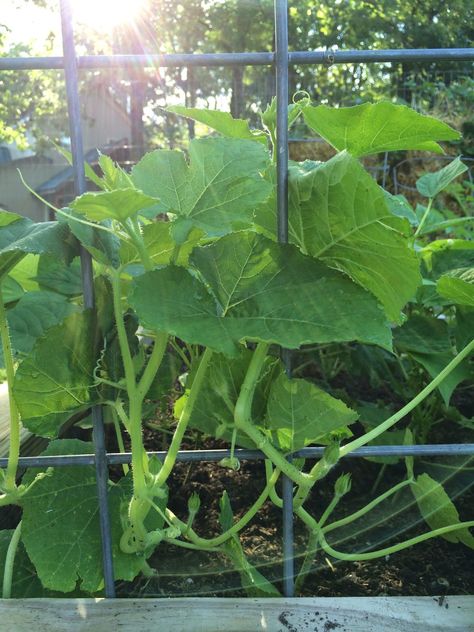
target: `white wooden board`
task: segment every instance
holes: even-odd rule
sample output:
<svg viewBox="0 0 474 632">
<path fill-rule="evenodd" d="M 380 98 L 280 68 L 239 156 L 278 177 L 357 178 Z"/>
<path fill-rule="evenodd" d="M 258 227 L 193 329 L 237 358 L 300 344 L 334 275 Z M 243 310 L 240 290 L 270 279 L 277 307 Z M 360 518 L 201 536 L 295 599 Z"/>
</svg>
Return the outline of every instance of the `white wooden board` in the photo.
<svg viewBox="0 0 474 632">
<path fill-rule="evenodd" d="M 88 599 L 56 599 L 0 600 L 0 632 L 160 632 L 458 632 L 474 632 L 474 596 L 454 596 L 449 597 L 409 597 L 344 598 L 262 599 L 208 599 L 204 598 L 120 600 Z"/>
</svg>

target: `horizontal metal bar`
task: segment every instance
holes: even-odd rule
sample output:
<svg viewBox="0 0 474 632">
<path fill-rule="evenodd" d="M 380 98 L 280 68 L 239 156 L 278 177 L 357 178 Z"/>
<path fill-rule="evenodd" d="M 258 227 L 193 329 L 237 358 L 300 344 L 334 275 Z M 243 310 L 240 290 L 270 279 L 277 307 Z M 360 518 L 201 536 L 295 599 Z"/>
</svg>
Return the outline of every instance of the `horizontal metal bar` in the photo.
<svg viewBox="0 0 474 632">
<path fill-rule="evenodd" d="M 123 68 L 150 67 L 229 66 L 242 65 L 274 65 L 275 55 L 271 52 L 256 52 L 252 53 L 223 53 L 151 55 L 109 55 L 83 56 L 76 58 L 80 69 L 92 69 L 118 67 Z M 441 49 L 397 49 L 375 50 L 342 50 L 298 51 L 289 53 L 289 64 L 303 64 L 328 65 L 350 63 L 416 62 L 464 61 L 474 61 L 474 48 L 443 48 Z M 0 70 L 64 69 L 64 61 L 62 57 L 51 56 L 47 57 L 0 57 Z"/>
<path fill-rule="evenodd" d="M 406 62 L 455 61 L 474 61 L 474 48 L 443 48 L 439 49 L 396 49 L 374 50 L 335 50 L 294 52 L 289 55 L 290 64 L 325 64 L 362 63 Z"/>
<path fill-rule="evenodd" d="M 474 444 L 426 444 L 428 445 L 398 446 L 365 446 L 348 454 L 343 458 L 382 457 L 401 457 L 412 456 L 416 457 L 441 456 L 474 456 Z M 19 467 L 81 466 L 95 464 L 95 457 L 92 453 L 83 455 L 66 455 L 27 457 L 21 457 L 19 461 Z M 216 462 L 231 455 L 230 450 L 218 449 L 220 450 L 185 450 L 178 453 L 177 460 L 185 462 Z M 265 460 L 265 455 L 259 450 L 239 449 L 234 451 L 234 456 L 241 460 Z M 324 451 L 325 447 L 307 447 L 293 453 L 293 458 L 320 458 Z M 131 463 L 131 453 L 126 453 L 107 453 L 107 461 L 109 465 Z M 162 459 L 168 454 L 164 451 L 148 452 L 148 455 Z M 5 467 L 8 462 L 8 458 L 0 458 L 0 467 Z"/>
<path fill-rule="evenodd" d="M 211 54 L 181 54 L 159 55 L 110 55 L 82 56 L 77 58 L 78 67 L 82 69 L 113 68 L 118 67 L 122 68 L 155 67 L 223 66 L 246 65 L 271 65 L 274 60 L 274 53 L 233 53 Z M 0 70 L 62 69 L 64 64 L 62 57 L 51 57 L 0 58 Z"/>
</svg>

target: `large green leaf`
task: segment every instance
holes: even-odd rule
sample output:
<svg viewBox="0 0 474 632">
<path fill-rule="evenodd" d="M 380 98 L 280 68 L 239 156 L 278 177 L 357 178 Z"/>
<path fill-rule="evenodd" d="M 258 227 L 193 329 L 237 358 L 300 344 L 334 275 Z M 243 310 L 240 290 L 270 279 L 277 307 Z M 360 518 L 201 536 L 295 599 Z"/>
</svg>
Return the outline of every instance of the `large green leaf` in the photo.
<svg viewBox="0 0 474 632">
<path fill-rule="evenodd" d="M 298 450 L 309 444 L 325 442 L 329 437 L 330 433 L 346 427 L 358 419 L 358 414 L 349 408 L 340 400 L 336 399 L 313 384 L 303 379 L 290 379 L 282 372 L 272 384 L 267 405 L 266 426 L 277 433 L 281 449 L 288 451 Z"/>
<path fill-rule="evenodd" d="M 416 183 L 416 187 L 419 193 L 424 196 L 429 198 L 433 198 L 450 184 L 455 179 L 460 175 L 468 170 L 467 166 L 461 162 L 461 158 L 458 157 L 443 168 L 435 172 L 425 174 L 418 179 Z"/>
<path fill-rule="evenodd" d="M 259 130 L 251 130 L 247 121 L 235 118 L 229 113 L 216 110 L 189 108 L 184 106 L 176 105 L 166 107 L 166 111 L 186 117 L 204 124 L 226 137 L 251 140 L 259 142 L 267 146 L 268 142 L 268 135 Z"/>
<path fill-rule="evenodd" d="M 234 428 L 234 410 L 253 352 L 242 347 L 237 358 L 228 358 L 221 354 L 213 354 L 204 381 L 192 410 L 189 425 L 200 430 L 210 436 L 230 441 Z M 266 360 L 257 384 L 252 404 L 252 418 L 255 424 L 263 427 L 267 400 L 272 376 L 279 361 L 269 356 Z M 237 438 L 237 444 L 243 447 L 256 447 L 246 435 L 238 433 Z"/>
<path fill-rule="evenodd" d="M 29 418 L 45 417 L 50 414 L 67 413 L 90 404 L 92 398 L 91 389 L 94 380 L 93 371 L 96 363 L 94 319 L 90 310 L 69 315 L 62 323 L 48 330 L 47 334 L 39 339 L 31 352 L 20 365 L 16 373 L 13 388 L 14 395 L 21 415 L 26 426 Z"/>
<path fill-rule="evenodd" d="M 260 174 L 267 166 L 269 159 L 268 151 L 260 144 L 251 141 L 225 138 L 206 138 L 192 141 L 189 146 L 189 166 L 181 151 L 157 150 L 146 155 L 132 170 L 132 178 L 136 185 L 149 195 L 159 198 L 164 210 L 178 216 L 173 225 L 174 237 L 183 242 L 193 225 L 211 235 L 223 235 L 236 227 L 248 224 L 256 207 L 271 192 L 271 185 L 261 178 Z"/>
<path fill-rule="evenodd" d="M 437 290 L 440 295 L 455 304 L 474 307 L 474 267 L 463 268 L 450 271 L 448 275 L 444 275 L 439 278 L 437 284 Z"/>
<path fill-rule="evenodd" d="M 83 591 L 94 593 L 102 589 L 103 583 L 100 524 L 95 473 L 94 466 L 53 468 L 51 475 L 37 482 L 22 499 L 23 514 L 22 539 L 44 587 L 63 592 L 74 591 L 78 580 Z M 112 548 L 115 579 L 132 580 L 141 570 L 144 557 L 124 554 L 119 547 L 123 523 L 131 493 L 131 481 L 126 477 L 118 484 L 109 486 L 109 509 L 111 521 Z M 62 440 L 52 442 L 44 454 L 93 454 L 93 445 L 76 440 Z M 32 480 L 38 470 L 28 470 L 26 481 Z"/>
<path fill-rule="evenodd" d="M 70 205 L 73 210 L 83 215 L 90 220 L 95 221 L 99 221 L 112 219 L 123 223 L 129 218 L 136 215 L 141 210 L 153 206 L 157 203 L 156 199 L 134 188 L 116 189 L 112 191 L 88 192 L 75 199 Z"/>
<path fill-rule="evenodd" d="M 441 484 L 431 478 L 428 474 L 425 473 L 418 476 L 415 482 L 411 485 L 411 489 L 414 495 L 421 513 L 423 517 L 431 529 L 436 529 L 460 523 L 458 511 Z M 470 548 L 474 548 L 474 538 L 469 529 L 463 528 L 446 534 L 441 537 L 453 543 L 461 542 Z"/>
<path fill-rule="evenodd" d="M 408 245 L 406 220 L 395 217 L 387 205 L 383 191 L 357 161 L 344 151 L 327 162 L 309 170 L 297 167 L 290 170 L 290 198 L 289 223 L 290 239 L 305 253 L 322 260 L 330 266 L 341 269 L 381 301 L 389 318 L 400 322 L 400 310 L 413 295 L 421 280 L 418 261 L 414 252 Z"/>
<path fill-rule="evenodd" d="M 436 141 L 445 141 L 458 140 L 461 134 L 437 119 L 422 115 L 407 106 L 393 104 L 385 101 L 373 104 L 369 103 L 345 108 L 332 108 L 324 105 L 303 107 L 303 113 L 306 124 L 319 134 L 334 147 L 341 151 L 345 149 L 356 157 L 388 151 L 411 150 L 420 150 L 443 153 L 442 149 Z"/>
<path fill-rule="evenodd" d="M 309 257 L 303 256 L 294 246 L 278 244 L 252 232 L 241 232 L 223 237 L 209 246 L 195 249 L 189 261 L 199 270 L 204 283 L 184 269 L 172 266 L 147 273 L 133 281 L 130 302 L 144 325 L 152 329 L 173 334 L 191 343 L 206 345 L 212 349 L 230 356 L 235 356 L 242 340 L 273 342 L 288 348 L 297 348 L 304 343 L 355 340 L 390 347 L 390 333 L 382 313 L 373 297 L 342 274 Z"/>
<path fill-rule="evenodd" d="M 77 307 L 67 301 L 66 297 L 50 292 L 32 292 L 23 295 L 16 305 L 7 314 L 12 347 L 14 353 L 24 355 L 31 351 L 37 339 L 41 337 L 47 330 L 64 320 L 67 316 L 76 311 Z M 1 362 L 3 362 L 3 355 L 0 349 Z"/>
<path fill-rule="evenodd" d="M 68 227 L 64 223 L 50 222 L 35 223 L 28 219 L 22 218 L 0 227 L 0 276 L 2 276 L 18 263 L 27 253 L 39 254 L 48 253 L 66 261 L 70 260 L 72 256 Z"/>
</svg>

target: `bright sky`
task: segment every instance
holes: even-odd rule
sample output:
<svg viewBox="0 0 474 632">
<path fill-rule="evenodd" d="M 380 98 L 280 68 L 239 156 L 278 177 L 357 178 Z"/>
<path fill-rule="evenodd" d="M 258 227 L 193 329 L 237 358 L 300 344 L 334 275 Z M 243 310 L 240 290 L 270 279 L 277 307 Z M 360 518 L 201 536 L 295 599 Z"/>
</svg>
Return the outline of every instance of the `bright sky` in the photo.
<svg viewBox="0 0 474 632">
<path fill-rule="evenodd" d="M 8 43 L 30 42 L 34 44 L 36 48 L 44 48 L 48 43 L 48 37 L 51 32 L 60 33 L 60 22 L 59 15 L 47 10 L 42 9 L 27 1 L 23 0 L 0 0 L 0 24 L 5 25 L 11 31 L 7 38 Z M 53 54 L 57 52 L 60 47 L 60 42 L 57 36 L 56 40 L 55 50 L 50 52 Z"/>
<path fill-rule="evenodd" d="M 8 27 L 11 32 L 7 39 L 8 43 L 29 42 L 34 43 L 35 49 L 40 50 L 48 46 L 48 39 L 51 33 L 55 35 L 53 47 L 47 50 L 48 54 L 61 54 L 59 0 L 57 0 L 57 10 L 52 11 L 38 7 L 29 0 L 0 0 L 0 23 Z M 88 25 L 99 34 L 109 31 L 119 24 L 131 21 L 143 4 L 144 0 L 71 0 L 75 21 Z"/>
</svg>

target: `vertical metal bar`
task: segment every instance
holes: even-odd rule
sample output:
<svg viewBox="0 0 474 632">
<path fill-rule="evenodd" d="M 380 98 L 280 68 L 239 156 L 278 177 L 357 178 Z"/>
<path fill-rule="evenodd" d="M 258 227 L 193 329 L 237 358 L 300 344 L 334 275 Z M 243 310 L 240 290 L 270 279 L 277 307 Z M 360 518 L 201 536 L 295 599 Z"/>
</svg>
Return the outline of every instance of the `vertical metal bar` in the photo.
<svg viewBox="0 0 474 632">
<path fill-rule="evenodd" d="M 72 12 L 70 0 L 60 0 L 61 23 L 63 44 L 64 68 L 67 98 L 75 190 L 76 195 L 82 194 L 86 189 L 79 97 L 78 86 L 77 60 L 75 51 Z M 92 411 L 94 448 L 95 452 L 96 473 L 102 545 L 105 592 L 106 597 L 115 597 L 111 535 L 107 493 L 108 485 L 108 472 L 103 421 L 100 407 L 94 407 Z M 84 300 L 84 307 L 93 309 L 95 305 L 91 256 L 87 251 L 81 248 L 81 270 Z"/>
<path fill-rule="evenodd" d="M 277 115 L 277 154 L 276 158 L 277 180 L 277 230 L 279 243 L 288 243 L 288 64 L 289 60 L 288 47 L 288 0 L 275 0 L 275 56 Z M 282 483 L 283 517 L 283 585 L 284 595 L 288 597 L 294 596 L 294 545 L 293 522 L 293 485 L 290 479 L 284 477 Z M 291 372 L 289 352 L 283 349 L 282 357 L 287 373 Z"/>
<path fill-rule="evenodd" d="M 278 240 L 282 243 L 288 243 L 288 22 L 287 18 L 288 6 L 287 0 L 275 0 L 275 57 L 276 79 L 277 115 L 277 155 L 276 159 L 277 171 L 277 206 Z"/>
</svg>

